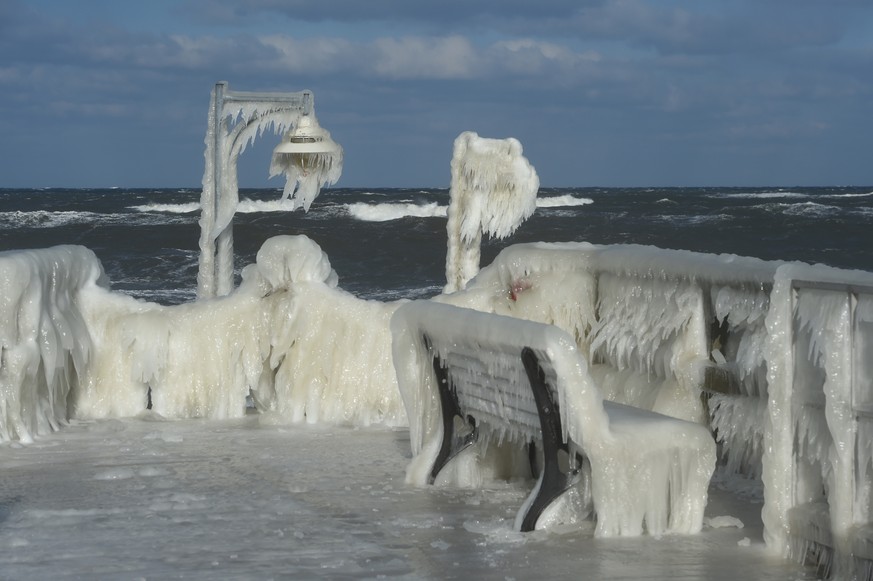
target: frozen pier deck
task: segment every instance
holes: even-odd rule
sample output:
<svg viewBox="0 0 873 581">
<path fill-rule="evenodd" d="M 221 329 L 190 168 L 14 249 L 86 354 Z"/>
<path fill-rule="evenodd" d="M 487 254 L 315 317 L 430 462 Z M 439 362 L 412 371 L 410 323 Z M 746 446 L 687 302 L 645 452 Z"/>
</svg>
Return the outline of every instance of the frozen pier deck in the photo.
<svg viewBox="0 0 873 581">
<path fill-rule="evenodd" d="M 700 535 L 682 536 L 594 539 L 592 529 L 523 533 L 513 531 L 514 512 L 528 492 L 523 483 L 507 483 L 487 490 L 417 489 L 403 483 L 409 452 L 408 431 L 270 425 L 268 416 L 252 415 L 237 421 L 151 421 L 147 418 L 75 423 L 30 445 L 0 444 L 0 579 L 373 579 L 514 579 L 541 578 L 729 580 L 781 580 L 816 579 L 816 574 L 765 552 L 759 505 L 714 487 L 705 516 L 732 516 L 746 526 L 705 527 Z"/>
</svg>

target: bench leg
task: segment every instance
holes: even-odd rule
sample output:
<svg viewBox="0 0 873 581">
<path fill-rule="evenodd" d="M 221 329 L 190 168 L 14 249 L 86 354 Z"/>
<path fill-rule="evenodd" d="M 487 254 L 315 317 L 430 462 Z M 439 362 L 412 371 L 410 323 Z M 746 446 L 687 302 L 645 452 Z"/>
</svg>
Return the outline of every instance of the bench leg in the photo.
<svg viewBox="0 0 873 581">
<path fill-rule="evenodd" d="M 428 477 L 428 484 L 433 484 L 437 475 L 445 466 L 448 462 L 463 450 L 475 443 L 478 437 L 478 430 L 473 417 L 463 418 L 457 399 L 450 383 L 447 370 L 442 365 L 439 357 L 433 357 L 433 368 L 437 380 L 443 424 L 443 437 L 440 449 Z M 460 421 L 463 426 L 457 426 Z"/>
<path fill-rule="evenodd" d="M 526 347 L 522 352 L 522 359 L 531 387 L 537 408 L 541 426 L 543 453 L 543 467 L 537 488 L 532 492 L 535 496 L 532 501 L 526 503 L 527 510 L 521 520 L 520 531 L 525 532 L 535 530 L 537 520 L 549 505 L 562 494 L 577 483 L 581 476 L 580 465 L 573 466 L 574 456 L 570 454 L 569 446 L 563 440 L 560 414 L 545 380 L 545 375 L 533 350 Z M 568 454 L 569 464 L 567 472 L 562 471 L 559 456 L 561 452 Z"/>
</svg>

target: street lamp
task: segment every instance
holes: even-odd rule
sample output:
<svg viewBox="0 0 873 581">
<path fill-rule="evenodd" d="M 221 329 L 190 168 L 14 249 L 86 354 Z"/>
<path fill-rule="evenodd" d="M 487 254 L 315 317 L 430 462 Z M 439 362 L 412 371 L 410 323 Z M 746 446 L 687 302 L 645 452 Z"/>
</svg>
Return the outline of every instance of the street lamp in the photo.
<svg viewBox="0 0 873 581">
<path fill-rule="evenodd" d="M 271 177 L 282 173 L 286 174 L 286 187 L 283 193 L 283 199 L 295 192 L 293 209 L 302 206 L 307 212 L 312 201 L 320 190 L 319 176 L 331 175 L 342 167 L 334 167 L 337 162 L 342 163 L 342 148 L 330 138 L 330 134 L 319 125 L 314 113 L 302 115 L 294 129 L 286 134 L 281 142 L 273 151 L 270 173 Z M 297 183 L 297 192 L 288 191 Z"/>
<path fill-rule="evenodd" d="M 267 130 L 287 134 L 274 152 L 269 177 L 282 174 L 287 178 L 282 199 L 292 198 L 292 208 L 303 206 L 305 212 L 323 186 L 335 183 L 341 175 L 343 155 L 342 148 L 331 139 L 329 133 L 319 126 L 314 113 L 314 97 L 310 91 L 291 93 L 262 93 L 231 91 L 225 81 L 216 84 L 211 95 L 209 120 L 205 143 L 205 167 L 201 200 L 201 227 L 198 281 L 198 298 L 202 299 L 229 294 L 233 288 L 233 219 L 238 203 L 237 159 L 246 147 Z"/>
</svg>

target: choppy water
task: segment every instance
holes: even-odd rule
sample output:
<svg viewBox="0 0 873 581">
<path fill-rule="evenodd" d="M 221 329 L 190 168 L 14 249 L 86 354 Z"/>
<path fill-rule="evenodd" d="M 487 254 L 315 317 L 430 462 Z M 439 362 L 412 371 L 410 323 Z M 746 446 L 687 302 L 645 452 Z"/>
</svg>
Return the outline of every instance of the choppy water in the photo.
<svg viewBox="0 0 873 581">
<path fill-rule="evenodd" d="M 601 244 L 631 243 L 715 253 L 730 253 L 772 260 L 798 260 L 873 271 L 873 187 L 833 187 L 825 188 L 565 188 L 540 190 L 537 211 L 509 240 L 485 240 L 482 264 L 488 263 L 507 244 L 532 241 L 584 241 Z M 307 212 L 288 210 L 276 189 L 242 190 L 233 229 L 237 268 L 253 262 L 256 253 L 266 238 L 281 234 L 306 234 L 326 250 L 343 288 L 365 298 L 388 299 L 436 294 L 444 283 L 447 189 L 352 189 L 326 189 Z M 194 299 L 199 249 L 199 189 L 0 189 L 0 250 L 47 247 L 58 244 L 80 244 L 91 248 L 101 260 L 115 289 L 169 305 Z"/>
</svg>

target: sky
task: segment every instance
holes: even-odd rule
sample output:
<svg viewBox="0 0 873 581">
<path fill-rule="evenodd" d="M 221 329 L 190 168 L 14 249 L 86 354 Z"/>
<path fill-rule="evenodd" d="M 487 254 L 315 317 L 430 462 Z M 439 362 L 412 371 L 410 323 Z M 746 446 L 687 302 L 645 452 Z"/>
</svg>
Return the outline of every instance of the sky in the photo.
<svg viewBox="0 0 873 581">
<path fill-rule="evenodd" d="M 487 138 L 517 137 L 545 187 L 873 185 L 873 3 L 866 0 L 445 0 L 0 0 L 0 187 L 200 187 L 210 91 L 218 80 L 239 91 L 314 91 L 317 119 L 345 149 L 344 172 L 336 187 L 448 187 L 453 140 L 464 130 Z M 282 187 L 281 177 L 268 180 L 270 152 L 280 138 L 269 132 L 239 158 L 240 187 Z"/>
</svg>

